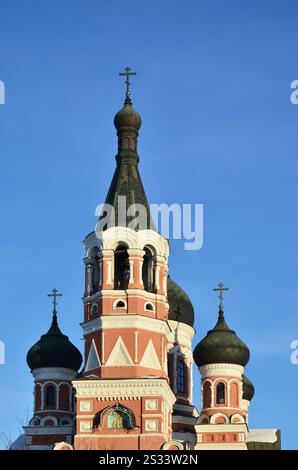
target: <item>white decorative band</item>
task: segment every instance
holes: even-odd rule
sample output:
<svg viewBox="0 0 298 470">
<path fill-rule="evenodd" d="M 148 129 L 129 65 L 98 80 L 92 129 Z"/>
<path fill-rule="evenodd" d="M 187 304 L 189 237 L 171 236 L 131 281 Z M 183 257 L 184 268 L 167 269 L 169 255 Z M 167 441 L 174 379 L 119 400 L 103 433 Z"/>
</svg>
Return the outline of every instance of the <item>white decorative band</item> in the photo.
<svg viewBox="0 0 298 470">
<path fill-rule="evenodd" d="M 47 367 L 49 368 L 39 368 L 32 370 L 32 374 L 34 378 L 36 381 L 45 380 L 67 380 L 65 381 L 73 380 L 77 375 L 75 371 L 71 369 L 65 368 Z"/>
<path fill-rule="evenodd" d="M 215 364 L 208 364 L 200 367 L 200 372 L 203 380 L 206 378 L 211 377 L 215 377 L 228 376 L 241 378 L 243 374 L 244 370 L 244 367 L 239 365 L 234 364 L 222 363 L 219 363 Z"/>
<path fill-rule="evenodd" d="M 139 399 L 146 396 L 162 396 L 166 401 L 169 407 L 171 408 L 175 402 L 176 398 L 169 386 L 168 382 L 162 379 L 149 379 L 144 382 L 144 379 L 114 380 L 74 380 L 73 384 L 76 390 L 76 398 L 90 398 L 95 397 L 99 400 L 107 400 L 111 399 L 116 400 L 132 400 Z"/>
</svg>

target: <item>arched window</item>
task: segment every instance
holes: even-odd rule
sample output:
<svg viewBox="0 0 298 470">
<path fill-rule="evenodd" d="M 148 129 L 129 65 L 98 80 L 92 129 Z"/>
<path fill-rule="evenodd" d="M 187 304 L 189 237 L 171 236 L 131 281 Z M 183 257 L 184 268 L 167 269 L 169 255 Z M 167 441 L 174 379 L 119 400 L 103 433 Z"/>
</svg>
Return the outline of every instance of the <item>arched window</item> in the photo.
<svg viewBox="0 0 298 470">
<path fill-rule="evenodd" d="M 220 382 L 216 385 L 216 404 L 224 404 L 225 402 L 225 387 L 224 383 Z"/>
<path fill-rule="evenodd" d="M 100 274 L 99 257 L 99 251 L 98 247 L 94 247 L 91 252 L 91 257 L 93 268 L 92 288 L 92 292 L 94 292 L 98 291 L 99 287 Z"/>
<path fill-rule="evenodd" d="M 153 258 L 153 254 L 151 250 L 147 247 L 144 248 L 145 253 L 143 259 L 142 273 L 142 277 L 144 288 L 147 291 L 152 292 L 154 289 L 154 279 Z"/>
<path fill-rule="evenodd" d="M 45 406 L 47 409 L 50 408 L 55 408 L 56 404 L 55 395 L 55 389 L 53 385 L 50 385 L 46 387 L 45 398 Z"/>
<path fill-rule="evenodd" d="M 127 289 L 130 275 L 129 260 L 126 246 L 120 245 L 116 250 L 114 256 L 114 289 L 118 290 L 122 290 Z"/>
<path fill-rule="evenodd" d="M 35 410 L 39 410 L 41 407 L 41 387 L 38 383 L 35 387 Z"/>
<path fill-rule="evenodd" d="M 98 311 L 98 306 L 95 302 L 93 305 L 92 303 L 91 310 L 91 315 L 96 315 Z"/>
<path fill-rule="evenodd" d="M 146 303 L 145 308 L 145 310 L 152 311 L 154 311 L 154 305 L 151 303 Z"/>
<path fill-rule="evenodd" d="M 124 301 L 123 300 L 119 300 L 119 302 L 118 300 L 115 306 L 115 308 L 125 308 L 126 306 Z"/>
<path fill-rule="evenodd" d="M 61 384 L 59 388 L 59 409 L 63 410 L 70 411 L 70 390 L 68 385 L 66 384 Z"/>
<path fill-rule="evenodd" d="M 205 381 L 203 385 L 203 408 L 207 408 L 211 407 L 211 384 L 209 381 Z"/>
<path fill-rule="evenodd" d="M 186 367 L 184 361 L 181 359 L 180 358 L 177 362 L 177 392 L 180 393 L 186 393 Z"/>
</svg>

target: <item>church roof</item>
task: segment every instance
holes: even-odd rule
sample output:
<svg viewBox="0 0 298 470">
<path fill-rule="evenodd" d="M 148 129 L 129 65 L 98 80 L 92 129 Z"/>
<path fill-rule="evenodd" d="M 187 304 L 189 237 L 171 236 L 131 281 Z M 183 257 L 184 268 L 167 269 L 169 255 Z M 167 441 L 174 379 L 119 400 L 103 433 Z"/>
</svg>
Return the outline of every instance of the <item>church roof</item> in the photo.
<svg viewBox="0 0 298 470">
<path fill-rule="evenodd" d="M 68 337 L 62 333 L 58 325 L 56 312 L 54 309 L 52 323 L 47 333 L 41 336 L 40 340 L 30 348 L 27 354 L 27 362 L 30 370 L 32 370 L 43 367 L 58 367 L 67 368 L 78 371 L 82 363 L 82 356 L 79 350 L 70 342 Z"/>
<path fill-rule="evenodd" d="M 243 384 L 243 399 L 250 401 L 251 401 L 254 395 L 254 386 L 250 380 L 244 375 L 242 376 Z"/>
<path fill-rule="evenodd" d="M 245 366 L 249 360 L 250 353 L 248 348 L 244 342 L 237 336 L 235 332 L 229 328 L 225 320 L 222 304 L 221 306 L 220 304 L 218 321 L 212 330 L 208 331 L 207 335 L 199 342 L 194 351 L 194 359 L 198 367 L 208 364 L 225 363 L 235 364 Z"/>
<path fill-rule="evenodd" d="M 118 140 L 118 152 L 116 156 L 117 165 L 112 180 L 105 202 L 114 208 L 114 212 L 115 216 L 114 220 L 109 216 L 105 219 L 107 223 L 103 225 L 103 230 L 113 226 L 127 226 L 136 216 L 130 216 L 123 220 L 124 213 L 123 209 L 118 212 L 121 202 L 119 205 L 119 197 L 125 198 L 126 210 L 133 204 L 137 204 L 142 205 L 145 210 L 145 214 L 136 230 L 149 229 L 156 230 L 150 213 L 150 209 L 138 167 L 139 157 L 137 151 L 137 141 L 139 128 L 141 127 L 141 118 L 138 112 L 133 108 L 130 96 L 126 96 L 124 105 L 121 109 L 115 116 L 114 123 L 117 130 Z M 100 221 L 103 220 L 104 213 L 100 216 Z"/>
<path fill-rule="evenodd" d="M 177 321 L 193 326 L 194 322 L 194 311 L 193 306 L 190 299 L 184 290 L 169 277 L 168 276 L 167 291 L 169 306 L 169 320 Z"/>
</svg>

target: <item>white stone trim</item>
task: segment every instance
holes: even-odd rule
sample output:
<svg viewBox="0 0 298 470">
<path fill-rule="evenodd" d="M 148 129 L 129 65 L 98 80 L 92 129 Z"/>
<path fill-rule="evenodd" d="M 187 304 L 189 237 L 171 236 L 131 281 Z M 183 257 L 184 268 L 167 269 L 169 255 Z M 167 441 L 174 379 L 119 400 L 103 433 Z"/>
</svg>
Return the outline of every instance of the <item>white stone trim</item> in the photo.
<svg viewBox="0 0 298 470">
<path fill-rule="evenodd" d="M 116 366 L 129 366 L 133 365 L 133 362 L 127 349 L 123 341 L 121 336 L 119 336 L 107 360 L 105 364 L 106 367 L 111 366 L 115 367 Z M 119 357 L 119 352 L 121 355 L 122 359 L 120 362 Z"/>
<path fill-rule="evenodd" d="M 160 255 L 167 259 L 169 252 L 169 244 L 168 240 L 158 233 L 152 230 L 144 230 L 136 231 L 130 228 L 117 226 L 119 227 L 112 227 L 102 232 L 102 248 L 115 250 L 119 242 L 124 243 L 128 246 L 128 249 L 138 249 L 142 250 L 147 245 L 152 245 L 156 252 L 156 254 Z"/>
<path fill-rule="evenodd" d="M 112 261 L 110 260 L 105 260 L 106 266 L 106 284 L 112 284 Z"/>
<path fill-rule="evenodd" d="M 162 294 L 153 293 L 140 288 L 128 288 L 127 290 L 119 289 L 103 289 L 91 295 L 88 295 L 82 299 L 83 303 L 90 303 L 102 298 L 107 299 L 112 299 L 121 295 L 129 297 L 137 297 L 146 300 L 150 301 L 150 300 L 159 302 L 164 303 L 166 302 L 166 295 Z"/>
<path fill-rule="evenodd" d="M 140 363 L 140 366 L 159 370 L 161 369 L 161 365 L 151 338 L 150 338 L 143 355 L 142 359 Z"/>
<path fill-rule="evenodd" d="M 184 450 L 184 448 L 183 443 L 178 441 L 179 440 L 172 440 L 163 444 L 162 449 L 165 450 L 169 450 L 170 448 L 170 447 L 174 446 L 178 447 L 179 450 Z"/>
<path fill-rule="evenodd" d="M 81 412 L 88 411 L 92 411 L 93 407 L 93 403 L 92 400 L 80 400 L 80 410 Z"/>
<path fill-rule="evenodd" d="M 84 420 L 80 420 L 79 426 L 80 433 L 83 433 L 92 431 L 92 421 Z"/>
<path fill-rule="evenodd" d="M 151 302 L 145 302 L 144 305 L 144 312 L 149 311 L 153 312 L 154 314 L 155 312 L 155 305 Z M 153 308 L 151 309 L 147 309 L 148 304 L 149 305 Z"/>
<path fill-rule="evenodd" d="M 134 362 L 137 363 L 138 363 L 138 337 L 139 333 L 140 332 L 136 331 L 134 333 Z"/>
<path fill-rule="evenodd" d="M 106 330 L 111 329 L 137 329 L 163 334 L 168 337 L 169 331 L 169 326 L 166 321 L 134 314 L 124 315 L 123 314 L 119 315 L 115 314 L 116 315 L 110 315 L 102 316 L 81 324 L 85 334 L 97 331 L 100 329 Z"/>
<path fill-rule="evenodd" d="M 107 380 L 103 379 L 99 380 L 74 380 L 73 384 L 76 390 L 76 398 L 91 398 L 95 397 L 99 400 L 130 400 L 139 399 L 143 397 L 160 396 L 164 398 L 169 408 L 171 409 L 176 400 L 176 398 L 166 380 L 160 378 L 136 379 L 121 379 Z"/>
<path fill-rule="evenodd" d="M 120 297 L 116 299 L 113 302 L 113 309 L 117 309 L 122 310 L 123 308 L 123 310 L 127 309 L 127 301 L 123 298 Z M 124 306 L 122 307 L 118 307 L 117 304 L 119 302 L 123 302 L 124 304 Z"/>
<path fill-rule="evenodd" d="M 145 409 L 146 411 L 150 411 L 155 410 L 153 411 L 158 411 L 158 400 L 156 399 L 149 399 L 145 400 Z"/>
<path fill-rule="evenodd" d="M 238 424 L 239 422 L 241 423 L 245 423 L 245 419 L 240 413 L 237 413 L 233 414 L 230 418 L 230 420 L 232 424 L 236 424 L 237 423 L 233 422 L 233 419 L 239 419 Z"/>
<path fill-rule="evenodd" d="M 244 433 L 246 437 L 248 433 L 247 425 L 244 423 L 229 423 L 227 424 L 197 424 L 195 427 L 197 434 L 208 433 L 227 433 L 227 432 L 231 433 L 235 432 L 236 433 Z"/>
<path fill-rule="evenodd" d="M 23 427 L 25 435 L 64 435 L 62 434 L 68 435 L 72 435 L 74 430 L 73 425 L 69 426 L 64 425 L 46 426 L 38 425 L 36 426 L 25 426 Z"/>
<path fill-rule="evenodd" d="M 154 431 L 158 431 L 158 420 L 156 419 L 145 419 L 145 431 L 150 432 Z"/>
<path fill-rule="evenodd" d="M 48 415 L 41 418 L 40 425 L 40 426 L 44 426 L 45 421 L 50 420 L 54 421 L 53 422 L 53 426 L 58 426 L 58 421 L 57 417 L 49 415 Z"/>
<path fill-rule="evenodd" d="M 88 353 L 88 355 L 85 368 L 85 372 L 90 372 L 88 371 L 94 370 L 102 366 L 101 365 L 101 364 L 97 349 L 94 338 L 92 338 L 91 344 Z M 91 363 L 90 365 L 91 359 L 91 355 L 94 354 L 95 354 L 96 361 L 96 365 L 95 367 L 91 367 Z"/>
<path fill-rule="evenodd" d="M 192 342 L 195 332 L 194 328 L 191 326 L 181 322 L 179 322 L 172 320 L 168 320 L 168 322 L 170 326 L 171 332 L 169 335 L 169 342 L 173 344 L 174 344 L 178 341 L 179 345 L 183 344 L 184 345 L 190 349 L 192 348 Z"/>
<path fill-rule="evenodd" d="M 83 241 L 84 247 L 84 253 L 85 257 L 90 257 L 92 251 L 94 247 L 97 247 L 101 252 L 102 248 L 102 244 L 101 240 L 97 238 L 95 233 L 94 231 L 87 235 Z"/>
<path fill-rule="evenodd" d="M 41 380 L 64 380 L 69 381 L 74 379 L 77 375 L 75 371 L 71 369 L 65 368 L 47 367 L 49 368 L 39 368 L 32 370 L 32 374 L 36 382 L 38 382 Z"/>
<path fill-rule="evenodd" d="M 210 424 L 214 424 L 217 425 L 216 420 L 216 419 L 220 417 L 223 418 L 224 418 L 226 424 L 229 424 L 229 419 L 227 415 L 221 412 L 218 412 L 214 414 L 210 417 Z"/>
<path fill-rule="evenodd" d="M 238 378 L 242 381 L 242 376 L 244 371 L 244 367 L 239 365 L 234 364 L 222 363 L 218 363 L 214 364 L 208 364 L 200 367 L 199 369 L 203 380 L 206 378 L 215 377 L 222 377 L 229 376 L 233 377 Z"/>
</svg>

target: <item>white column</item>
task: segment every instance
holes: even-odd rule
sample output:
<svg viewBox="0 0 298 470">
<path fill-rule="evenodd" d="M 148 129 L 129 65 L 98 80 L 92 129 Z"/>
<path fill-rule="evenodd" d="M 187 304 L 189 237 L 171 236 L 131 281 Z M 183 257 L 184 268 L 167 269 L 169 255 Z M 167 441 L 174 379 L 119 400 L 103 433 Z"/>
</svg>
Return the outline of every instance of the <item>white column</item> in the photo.
<svg viewBox="0 0 298 470">
<path fill-rule="evenodd" d="M 112 282 L 112 262 L 111 260 L 107 260 L 106 262 L 107 272 L 107 277 L 106 282 L 107 284 L 111 284 Z"/>
<path fill-rule="evenodd" d="M 103 365 L 105 362 L 105 334 L 106 333 L 102 332 L 102 361 L 101 361 Z"/>
<path fill-rule="evenodd" d="M 130 275 L 129 280 L 129 284 L 133 284 L 134 282 L 134 262 L 133 260 L 129 260 L 130 271 L 129 274 Z"/>
<path fill-rule="evenodd" d="M 87 268 L 87 292 L 90 293 L 93 289 L 93 265 L 88 263 Z"/>
<path fill-rule="evenodd" d="M 138 361 L 138 338 L 139 332 L 134 332 L 134 361 L 136 364 Z"/>
<path fill-rule="evenodd" d="M 100 260 L 99 263 L 99 277 L 98 284 L 99 290 L 102 286 L 102 260 Z"/>
<path fill-rule="evenodd" d="M 155 289 L 157 289 L 157 291 L 160 287 L 160 266 L 157 266 L 156 264 L 155 269 Z"/>
<path fill-rule="evenodd" d="M 211 407 L 214 407 L 215 401 L 215 394 L 214 383 L 212 380 L 211 385 Z"/>
</svg>

